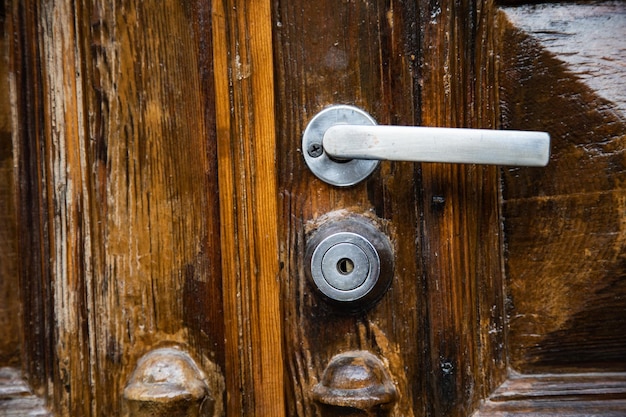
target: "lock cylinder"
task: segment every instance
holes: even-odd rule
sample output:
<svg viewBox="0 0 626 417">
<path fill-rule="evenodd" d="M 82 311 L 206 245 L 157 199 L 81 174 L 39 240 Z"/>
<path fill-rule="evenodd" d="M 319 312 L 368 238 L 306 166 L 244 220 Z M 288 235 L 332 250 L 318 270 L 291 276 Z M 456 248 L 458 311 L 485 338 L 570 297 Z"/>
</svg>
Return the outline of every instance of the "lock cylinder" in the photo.
<svg viewBox="0 0 626 417">
<path fill-rule="evenodd" d="M 363 216 L 352 216 L 345 218 L 326 222 L 318 228 L 307 242 L 305 262 L 307 275 L 323 298 L 336 306 L 353 310 L 362 310 L 372 306 L 382 296 L 389 286 L 393 275 L 392 249 L 388 238 L 370 219 Z"/>
<path fill-rule="evenodd" d="M 371 291 L 377 282 L 380 274 L 380 259 L 375 249 L 369 241 L 359 234 L 348 232 L 338 232 L 326 237 L 315 249 L 310 260 L 311 275 L 318 289 L 327 296 L 337 301 L 348 302 L 356 301 Z"/>
</svg>

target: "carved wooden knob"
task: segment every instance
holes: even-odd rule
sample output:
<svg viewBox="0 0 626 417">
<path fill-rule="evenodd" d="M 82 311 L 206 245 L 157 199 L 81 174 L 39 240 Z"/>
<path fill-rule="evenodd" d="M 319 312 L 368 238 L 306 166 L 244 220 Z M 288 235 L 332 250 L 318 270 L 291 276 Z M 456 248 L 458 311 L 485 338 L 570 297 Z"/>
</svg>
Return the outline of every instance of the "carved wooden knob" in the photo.
<svg viewBox="0 0 626 417">
<path fill-rule="evenodd" d="M 340 407 L 347 407 L 369 412 L 378 409 L 389 409 L 397 399 L 397 391 L 393 382 L 383 363 L 379 358 L 367 351 L 351 351 L 336 355 L 331 360 L 324 371 L 321 382 L 315 385 L 312 391 L 314 399 L 322 404 Z"/>
</svg>

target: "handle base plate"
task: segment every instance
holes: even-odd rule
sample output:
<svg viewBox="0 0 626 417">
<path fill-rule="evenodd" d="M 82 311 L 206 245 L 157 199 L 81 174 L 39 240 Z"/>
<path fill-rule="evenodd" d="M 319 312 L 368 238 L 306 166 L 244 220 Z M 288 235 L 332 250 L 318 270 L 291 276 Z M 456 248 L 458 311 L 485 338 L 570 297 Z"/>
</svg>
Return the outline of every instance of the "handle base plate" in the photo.
<svg viewBox="0 0 626 417">
<path fill-rule="evenodd" d="M 313 117 L 306 128 L 302 140 L 302 150 L 306 163 L 315 176 L 327 183 L 335 186 L 346 187 L 354 185 L 366 178 L 378 167 L 380 161 L 355 159 L 349 160 L 337 160 L 330 158 L 323 148 L 322 142 L 324 134 L 329 127 L 339 124 L 356 125 L 376 125 L 375 120 L 368 114 L 362 110 L 353 106 L 345 105 L 334 105 L 323 110 Z"/>
</svg>

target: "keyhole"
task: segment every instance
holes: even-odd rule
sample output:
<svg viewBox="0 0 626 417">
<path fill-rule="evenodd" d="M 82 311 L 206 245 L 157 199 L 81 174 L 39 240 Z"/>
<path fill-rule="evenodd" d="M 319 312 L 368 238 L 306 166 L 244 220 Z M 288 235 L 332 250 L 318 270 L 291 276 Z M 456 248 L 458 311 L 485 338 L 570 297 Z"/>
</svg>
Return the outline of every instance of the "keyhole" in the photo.
<svg viewBox="0 0 626 417">
<path fill-rule="evenodd" d="M 337 270 L 343 275 L 348 275 L 353 272 L 354 268 L 354 263 L 351 259 L 347 258 L 341 258 L 337 263 Z"/>
</svg>

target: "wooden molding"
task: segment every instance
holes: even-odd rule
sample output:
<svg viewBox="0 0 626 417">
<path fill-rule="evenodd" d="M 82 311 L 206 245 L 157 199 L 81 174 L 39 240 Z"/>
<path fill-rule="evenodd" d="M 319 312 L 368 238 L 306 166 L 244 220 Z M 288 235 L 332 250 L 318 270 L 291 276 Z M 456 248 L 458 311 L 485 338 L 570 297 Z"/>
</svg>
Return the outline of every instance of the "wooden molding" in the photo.
<svg viewBox="0 0 626 417">
<path fill-rule="evenodd" d="M 556 374 L 528 375 L 514 374 L 498 388 L 493 393 L 473 417 L 560 416 L 582 417 L 591 415 L 598 416 L 623 416 L 626 408 L 626 373 L 586 373 L 584 374 Z"/>
</svg>

